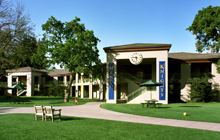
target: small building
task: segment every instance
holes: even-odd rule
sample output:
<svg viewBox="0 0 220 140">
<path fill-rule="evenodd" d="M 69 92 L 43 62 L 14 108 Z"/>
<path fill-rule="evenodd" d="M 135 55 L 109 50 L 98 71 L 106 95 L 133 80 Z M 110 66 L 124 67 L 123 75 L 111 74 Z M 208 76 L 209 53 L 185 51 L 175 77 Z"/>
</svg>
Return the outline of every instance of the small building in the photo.
<svg viewBox="0 0 220 140">
<path fill-rule="evenodd" d="M 220 74 L 217 73 L 216 68 L 216 63 L 220 58 L 220 54 L 216 53 L 208 53 L 204 54 L 194 53 L 169 53 L 172 44 L 160 44 L 138 43 L 136 44 L 132 44 L 108 47 L 104 48 L 107 58 L 106 57 L 107 62 L 103 64 L 103 69 L 105 76 L 103 80 L 97 79 L 93 79 L 85 74 L 83 73 L 78 73 L 73 77 L 74 79 L 71 90 L 71 96 L 85 98 L 93 98 L 106 99 L 106 103 L 116 103 L 121 102 L 132 103 L 140 103 L 150 98 L 150 92 L 152 92 L 152 99 L 156 99 L 161 103 L 166 104 L 169 102 L 180 101 L 178 100 L 188 101 L 189 84 L 187 84 L 188 78 L 200 77 L 205 73 L 210 73 L 215 76 L 211 82 L 220 84 Z M 20 92 L 18 96 L 21 95 L 32 96 L 37 95 L 42 85 L 46 90 L 48 87 L 50 82 L 54 82 L 57 85 L 62 84 L 67 85 L 70 80 L 71 73 L 67 70 L 63 69 L 56 69 L 48 73 L 46 70 L 39 70 L 28 67 L 24 67 L 19 69 L 9 71 L 8 80 L 8 86 L 12 86 L 13 81 L 27 86 L 26 91 Z M 152 87 L 152 91 L 148 88 L 142 88 L 138 85 L 149 80 L 153 80 L 162 83 L 164 86 Z M 175 95 L 169 95 L 169 84 L 173 84 L 175 87 Z M 220 96 L 215 100 L 220 101 Z M 8 92 L 11 93 L 10 89 Z"/>
</svg>

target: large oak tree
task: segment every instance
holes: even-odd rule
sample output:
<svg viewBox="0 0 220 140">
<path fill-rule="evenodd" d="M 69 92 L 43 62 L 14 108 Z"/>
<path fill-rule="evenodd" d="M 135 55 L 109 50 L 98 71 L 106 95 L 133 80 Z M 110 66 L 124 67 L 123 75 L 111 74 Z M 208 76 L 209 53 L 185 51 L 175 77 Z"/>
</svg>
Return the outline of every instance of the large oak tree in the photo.
<svg viewBox="0 0 220 140">
<path fill-rule="evenodd" d="M 220 42 L 220 6 L 212 7 L 213 6 L 209 6 L 206 8 L 202 8 L 202 10 L 199 10 L 195 17 L 193 22 L 191 26 L 189 26 L 186 30 L 190 31 L 194 35 L 196 36 L 196 40 L 197 40 L 196 44 L 196 48 L 198 52 L 202 52 L 205 50 L 210 50 L 213 52 L 219 52 Z"/>
<path fill-rule="evenodd" d="M 62 22 L 58 20 L 51 16 L 46 23 L 42 25 L 42 30 L 46 32 L 43 35 L 43 39 L 42 39 L 44 46 L 38 48 L 37 54 L 33 55 L 33 61 L 43 61 L 51 66 L 58 64 L 62 68 L 68 69 L 72 75 L 69 83 L 67 88 L 67 92 L 64 98 L 64 102 L 68 102 L 69 100 L 71 84 L 72 84 L 75 73 L 80 73 L 86 71 L 94 77 L 100 77 L 102 73 L 102 64 L 99 58 L 99 51 L 97 47 L 97 43 L 101 40 L 94 36 L 94 32 L 85 28 L 84 24 L 80 23 L 80 18 L 75 17 L 75 19 L 69 22 Z M 46 54 L 47 58 L 43 60 L 39 60 L 39 55 Z"/>
</svg>

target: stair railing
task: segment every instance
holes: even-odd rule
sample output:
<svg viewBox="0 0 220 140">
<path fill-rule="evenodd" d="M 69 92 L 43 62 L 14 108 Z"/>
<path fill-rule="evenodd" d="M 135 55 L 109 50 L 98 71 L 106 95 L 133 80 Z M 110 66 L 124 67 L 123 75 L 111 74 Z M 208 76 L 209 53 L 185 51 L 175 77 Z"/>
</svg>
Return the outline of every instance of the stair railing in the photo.
<svg viewBox="0 0 220 140">
<path fill-rule="evenodd" d="M 17 94 L 17 96 L 19 96 L 23 94 L 25 92 L 27 92 L 26 88 L 25 90 L 20 90 Z"/>
<path fill-rule="evenodd" d="M 127 102 L 129 102 L 140 95 L 148 89 L 145 87 L 141 87 L 139 88 L 130 94 L 129 93 Z"/>
</svg>

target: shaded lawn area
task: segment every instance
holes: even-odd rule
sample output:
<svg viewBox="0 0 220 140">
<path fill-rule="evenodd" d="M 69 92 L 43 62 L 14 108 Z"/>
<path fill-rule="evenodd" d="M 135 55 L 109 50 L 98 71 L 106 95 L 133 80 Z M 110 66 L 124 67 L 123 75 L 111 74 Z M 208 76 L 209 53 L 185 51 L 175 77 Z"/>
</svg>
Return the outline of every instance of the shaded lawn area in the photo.
<svg viewBox="0 0 220 140">
<path fill-rule="evenodd" d="M 4 96 L 0 96 L 0 107 L 33 107 L 35 105 L 44 105 L 61 106 L 74 106 L 75 104 L 74 99 L 75 101 L 75 97 L 70 97 L 70 102 L 64 103 L 64 97 L 52 97 L 42 96 L 24 97 L 17 97 L 18 98 L 20 99 L 20 103 L 14 103 L 12 99 L 6 99 L 6 97 Z M 78 105 L 80 105 L 84 104 L 88 102 L 103 102 L 102 100 L 90 99 L 86 99 L 78 98 Z M 16 99 L 17 98 L 15 97 L 12 98 Z M 24 104 L 23 102 L 24 100 Z"/>
<path fill-rule="evenodd" d="M 161 118 L 165 118 L 183 120 L 200 121 L 205 122 L 209 122 L 220 123 L 220 103 L 216 103 L 212 102 L 214 103 L 177 103 L 165 105 L 162 105 L 161 108 L 142 108 L 142 104 L 105 104 L 101 105 L 102 108 L 113 111 L 137 115 L 154 117 Z M 187 115 L 188 116 L 183 116 L 184 111 L 185 113 L 186 111 Z"/>
<path fill-rule="evenodd" d="M 34 114 L 5 114 L 0 116 L 0 139 L 8 140 L 15 139 L 20 139 L 27 140 L 31 139 L 40 140 L 46 140 L 55 139 L 68 140 L 72 139 L 77 140 L 81 140 L 90 139 L 99 140 L 103 139 L 110 140 L 115 139 L 120 140 L 147 139 L 159 139 L 174 140 L 198 139 L 203 140 L 214 139 L 218 139 L 220 136 L 220 132 L 202 130 L 176 127 L 164 126 L 146 124 L 142 124 L 125 122 L 114 121 L 94 119 L 85 118 L 73 117 L 62 116 L 62 121 L 55 120 L 54 122 L 48 121 L 37 120 L 36 122 L 34 119 Z"/>
</svg>

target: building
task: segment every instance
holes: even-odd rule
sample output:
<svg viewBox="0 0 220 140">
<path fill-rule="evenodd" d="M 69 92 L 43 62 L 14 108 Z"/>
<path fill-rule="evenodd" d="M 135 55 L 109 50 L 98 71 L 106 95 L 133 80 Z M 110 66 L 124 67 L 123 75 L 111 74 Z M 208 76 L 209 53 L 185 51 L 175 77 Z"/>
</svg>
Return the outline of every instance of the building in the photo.
<svg viewBox="0 0 220 140">
<path fill-rule="evenodd" d="M 204 54 L 194 53 L 169 53 L 172 44 L 160 44 L 139 43 L 135 44 L 108 47 L 104 48 L 107 58 L 106 57 L 107 62 L 103 64 L 103 69 L 106 74 L 103 80 L 98 79 L 94 79 L 81 73 L 77 73 L 74 77 L 71 90 L 71 96 L 74 96 L 84 98 L 95 98 L 106 99 L 106 103 L 117 103 L 121 101 L 125 101 L 128 103 L 137 103 L 144 102 L 144 100 L 152 98 L 157 100 L 161 103 L 166 104 L 172 100 L 181 100 L 185 101 L 190 100 L 188 97 L 189 84 L 187 83 L 188 78 L 200 77 L 205 73 L 210 73 L 215 76 L 212 83 L 220 83 L 220 74 L 217 73 L 216 68 L 216 63 L 220 57 L 220 54 L 216 53 L 208 53 Z M 8 77 L 8 86 L 12 86 L 12 83 L 15 82 L 27 85 L 27 89 L 17 94 L 29 96 L 37 95 L 35 91 L 40 89 L 41 86 L 47 87 L 52 80 L 57 85 L 61 83 L 66 85 L 69 81 L 71 75 L 68 70 L 60 69 L 55 70 L 48 73 L 46 70 L 35 70 L 29 67 L 25 67 L 14 71 L 7 71 L 10 73 Z M 138 85 L 151 79 L 164 85 L 163 86 L 155 87 L 151 87 L 152 97 L 150 97 L 150 89 L 141 87 Z M 176 86 L 175 95 L 168 95 L 168 88 L 169 84 L 173 84 Z M 177 82 L 175 82 L 171 79 L 175 77 Z M 220 99 L 218 96 L 218 102 Z"/>
</svg>

